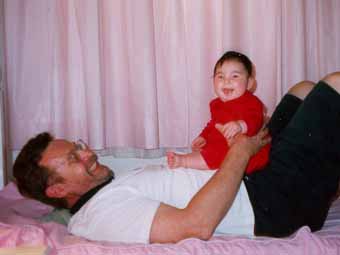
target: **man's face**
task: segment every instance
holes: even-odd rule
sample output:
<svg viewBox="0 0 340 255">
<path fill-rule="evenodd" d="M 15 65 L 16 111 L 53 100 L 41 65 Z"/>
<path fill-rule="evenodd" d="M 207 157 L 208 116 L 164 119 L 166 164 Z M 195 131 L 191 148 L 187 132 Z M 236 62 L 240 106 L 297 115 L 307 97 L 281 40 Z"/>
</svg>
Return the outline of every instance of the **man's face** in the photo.
<svg viewBox="0 0 340 255">
<path fill-rule="evenodd" d="M 85 145 L 81 143 L 73 143 L 65 140 L 57 139 L 51 142 L 43 153 L 39 164 L 48 168 L 59 177 L 60 177 L 64 180 L 59 185 L 57 190 L 56 188 L 57 193 L 50 193 L 49 196 L 54 196 L 65 197 L 69 196 L 78 197 L 84 194 L 89 190 L 98 185 L 106 181 L 112 174 L 111 170 L 107 167 L 98 163 L 96 154 Z"/>
</svg>

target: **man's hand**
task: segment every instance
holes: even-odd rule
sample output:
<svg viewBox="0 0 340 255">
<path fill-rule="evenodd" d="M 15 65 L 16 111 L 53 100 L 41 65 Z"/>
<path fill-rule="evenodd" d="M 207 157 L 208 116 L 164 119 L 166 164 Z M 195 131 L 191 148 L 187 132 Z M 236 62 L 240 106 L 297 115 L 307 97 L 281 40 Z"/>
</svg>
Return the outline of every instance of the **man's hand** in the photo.
<svg viewBox="0 0 340 255">
<path fill-rule="evenodd" d="M 231 139 L 228 140 L 229 145 L 230 147 L 234 146 L 238 146 L 244 153 L 248 153 L 248 155 L 252 156 L 256 154 L 260 149 L 271 141 L 271 137 L 269 136 L 268 135 L 268 130 L 267 128 L 263 128 L 255 135 L 251 137 L 245 136 L 247 135 L 240 134 Z"/>
<path fill-rule="evenodd" d="M 199 151 L 206 143 L 206 139 L 200 136 L 198 136 L 198 137 L 194 139 L 191 146 L 193 152 L 194 151 Z"/>
</svg>

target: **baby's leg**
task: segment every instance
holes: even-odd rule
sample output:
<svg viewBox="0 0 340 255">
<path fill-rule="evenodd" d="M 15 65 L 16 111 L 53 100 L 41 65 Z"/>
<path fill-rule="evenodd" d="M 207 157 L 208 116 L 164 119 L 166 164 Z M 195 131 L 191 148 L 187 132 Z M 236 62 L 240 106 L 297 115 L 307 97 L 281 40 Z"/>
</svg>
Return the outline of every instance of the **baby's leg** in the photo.
<svg viewBox="0 0 340 255">
<path fill-rule="evenodd" d="M 204 159 L 199 152 L 194 152 L 187 154 L 179 154 L 172 152 L 168 152 L 167 155 L 167 159 L 169 168 L 173 169 L 174 168 L 184 167 L 185 168 L 191 168 L 204 170 L 209 169 Z"/>
</svg>

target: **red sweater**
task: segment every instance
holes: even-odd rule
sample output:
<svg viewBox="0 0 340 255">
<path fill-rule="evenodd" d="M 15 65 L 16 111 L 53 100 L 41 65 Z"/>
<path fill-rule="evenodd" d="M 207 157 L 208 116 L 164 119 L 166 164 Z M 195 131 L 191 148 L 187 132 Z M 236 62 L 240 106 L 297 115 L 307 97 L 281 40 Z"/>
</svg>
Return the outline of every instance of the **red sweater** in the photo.
<svg viewBox="0 0 340 255">
<path fill-rule="evenodd" d="M 247 135 L 251 136 L 256 134 L 259 131 L 263 124 L 264 107 L 262 102 L 254 95 L 247 91 L 240 97 L 229 101 L 224 102 L 217 98 L 210 102 L 211 119 L 203 130 L 200 135 L 206 139 L 206 145 L 202 148 L 201 153 L 209 168 L 214 169 L 219 168 L 223 160 L 229 149 L 227 142 L 223 135 L 215 128 L 215 123 L 225 124 L 231 121 L 243 120 L 247 125 Z M 269 144 L 263 148 L 254 156 L 250 160 L 245 173 L 250 173 L 263 167 L 268 161 L 270 146 Z"/>
</svg>

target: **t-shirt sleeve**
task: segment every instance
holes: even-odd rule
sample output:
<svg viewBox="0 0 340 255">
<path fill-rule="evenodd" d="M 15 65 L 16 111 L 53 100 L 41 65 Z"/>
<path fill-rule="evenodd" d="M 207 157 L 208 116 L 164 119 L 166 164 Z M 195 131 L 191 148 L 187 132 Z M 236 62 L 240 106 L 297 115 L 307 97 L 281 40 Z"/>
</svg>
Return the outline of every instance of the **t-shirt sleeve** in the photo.
<svg viewBox="0 0 340 255">
<path fill-rule="evenodd" d="M 68 226 L 70 232 L 75 235 L 84 237 L 91 240 L 126 242 L 130 242 L 149 243 L 149 238 L 153 219 L 158 208 L 161 202 L 154 200 L 142 196 L 136 189 L 129 187 L 117 187 L 112 191 L 103 193 L 95 196 L 89 201 L 72 217 Z"/>
</svg>

